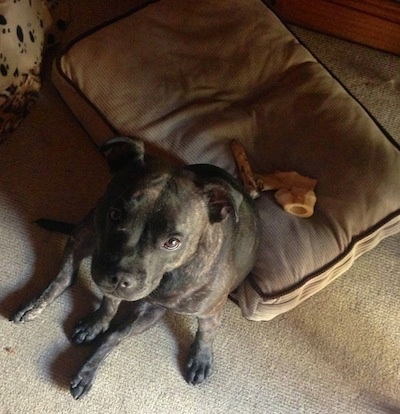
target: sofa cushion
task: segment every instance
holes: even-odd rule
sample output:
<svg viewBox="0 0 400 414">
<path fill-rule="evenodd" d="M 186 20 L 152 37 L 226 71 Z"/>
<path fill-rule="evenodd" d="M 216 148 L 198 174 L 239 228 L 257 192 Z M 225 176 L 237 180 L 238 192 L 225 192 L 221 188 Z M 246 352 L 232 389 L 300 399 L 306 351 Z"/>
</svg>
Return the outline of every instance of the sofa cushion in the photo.
<svg viewBox="0 0 400 414">
<path fill-rule="evenodd" d="M 40 78 L 40 68 L 45 40 L 45 34 L 52 21 L 45 0 L 19 1 L 5 0 L 0 3 L 0 34 L 1 38 L 0 49 L 0 142 L 6 134 L 14 130 L 29 111 L 37 97 L 41 85 Z"/>
<path fill-rule="evenodd" d="M 307 50 L 260 0 L 232 0 L 184 2 L 177 0 L 161 0 L 127 14 L 77 39 L 56 62 L 53 73 L 55 85 L 97 145 L 115 134 L 139 137 L 146 142 L 150 150 L 167 154 L 185 163 L 213 163 L 238 176 L 229 143 L 236 138 L 244 146 L 253 169 L 259 173 L 293 171 L 317 179 L 315 214 L 306 220 L 289 215 L 276 202 L 272 192 L 266 192 L 255 202 L 261 217 L 262 246 L 254 270 L 233 295 L 246 318 L 254 320 L 267 320 L 294 307 L 324 287 L 348 269 L 357 257 L 374 247 L 382 239 L 400 230 L 400 153 L 395 143 L 381 129 L 359 104 Z"/>
</svg>

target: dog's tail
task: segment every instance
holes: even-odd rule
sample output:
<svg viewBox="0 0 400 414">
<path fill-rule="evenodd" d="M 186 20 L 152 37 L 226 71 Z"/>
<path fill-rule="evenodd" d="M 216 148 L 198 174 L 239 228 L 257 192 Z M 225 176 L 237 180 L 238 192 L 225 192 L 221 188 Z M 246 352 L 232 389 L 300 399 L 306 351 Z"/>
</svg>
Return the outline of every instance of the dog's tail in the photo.
<svg viewBox="0 0 400 414">
<path fill-rule="evenodd" d="M 72 232 L 76 226 L 74 224 L 62 222 L 60 221 L 42 218 L 37 220 L 34 223 L 38 225 L 44 229 L 52 232 L 56 232 L 68 235 L 72 233 Z"/>
</svg>

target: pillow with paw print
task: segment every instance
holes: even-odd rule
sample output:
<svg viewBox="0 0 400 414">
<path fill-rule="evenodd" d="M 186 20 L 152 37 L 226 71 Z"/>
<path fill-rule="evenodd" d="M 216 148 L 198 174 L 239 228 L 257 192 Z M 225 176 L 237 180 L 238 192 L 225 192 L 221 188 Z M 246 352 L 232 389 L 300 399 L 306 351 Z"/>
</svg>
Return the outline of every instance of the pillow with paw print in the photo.
<svg viewBox="0 0 400 414">
<path fill-rule="evenodd" d="M 0 141 L 5 138 L 6 134 L 14 130 L 29 111 L 37 97 L 40 86 L 40 68 L 45 40 L 45 33 L 50 26 L 52 20 L 44 0 L 1 0 L 0 5 L 0 34 L 1 38 L 0 49 Z"/>
</svg>

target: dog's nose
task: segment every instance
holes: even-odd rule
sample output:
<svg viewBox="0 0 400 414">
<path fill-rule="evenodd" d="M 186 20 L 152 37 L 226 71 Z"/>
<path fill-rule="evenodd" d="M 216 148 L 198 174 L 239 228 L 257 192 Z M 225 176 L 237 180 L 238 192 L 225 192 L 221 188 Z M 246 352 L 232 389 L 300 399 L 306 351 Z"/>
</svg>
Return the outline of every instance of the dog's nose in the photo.
<svg viewBox="0 0 400 414">
<path fill-rule="evenodd" d="M 133 284 L 129 277 L 125 275 L 122 275 L 120 276 L 115 275 L 110 277 L 110 281 L 112 285 L 117 286 L 121 288 L 126 289 L 132 287 Z"/>
</svg>

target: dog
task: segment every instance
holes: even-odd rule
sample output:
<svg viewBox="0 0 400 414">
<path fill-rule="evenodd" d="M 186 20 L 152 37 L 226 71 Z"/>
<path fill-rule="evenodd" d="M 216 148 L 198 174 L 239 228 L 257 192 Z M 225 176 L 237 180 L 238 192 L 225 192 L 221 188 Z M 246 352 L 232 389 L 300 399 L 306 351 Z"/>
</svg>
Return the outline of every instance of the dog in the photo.
<svg viewBox="0 0 400 414">
<path fill-rule="evenodd" d="M 33 320 L 71 285 L 82 260 L 91 255 L 91 276 L 103 295 L 102 303 L 98 309 L 80 322 L 73 331 L 72 341 L 77 344 L 89 343 L 99 336 L 99 345 L 70 383 L 70 391 L 75 400 L 83 397 L 91 388 L 100 365 L 111 350 L 125 337 L 143 332 L 158 321 L 167 310 L 197 317 L 198 329 L 190 349 L 186 370 L 186 379 L 189 384 L 200 384 L 211 375 L 213 360 L 213 341 L 221 321 L 223 309 L 230 293 L 235 290 L 251 271 L 255 261 L 259 242 L 258 229 L 258 217 L 252 200 L 237 181 L 226 171 L 208 164 L 196 164 L 179 168 L 145 155 L 143 142 L 128 137 L 116 137 L 106 142 L 99 150 L 104 153 L 113 175 L 105 193 L 94 208 L 72 232 L 66 243 L 62 266 L 56 277 L 42 294 L 19 310 L 12 319 L 16 324 Z M 109 327 L 122 301 L 136 302 L 135 310 L 116 327 Z"/>
</svg>

